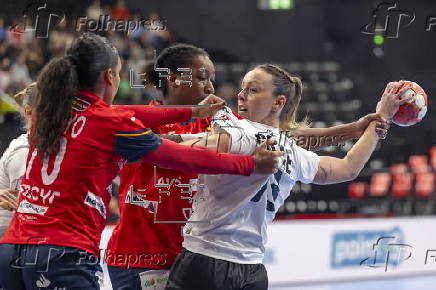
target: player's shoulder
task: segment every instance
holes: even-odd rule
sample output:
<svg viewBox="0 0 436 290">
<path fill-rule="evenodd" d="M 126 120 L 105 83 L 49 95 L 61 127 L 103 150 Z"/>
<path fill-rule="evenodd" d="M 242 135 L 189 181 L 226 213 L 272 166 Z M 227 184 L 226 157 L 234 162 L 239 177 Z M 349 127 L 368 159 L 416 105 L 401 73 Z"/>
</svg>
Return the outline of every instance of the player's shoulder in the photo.
<svg viewBox="0 0 436 290">
<path fill-rule="evenodd" d="M 29 149 L 29 145 L 27 133 L 25 133 L 16 138 L 11 141 L 7 149 L 5 150 L 4 155 L 12 155 L 18 151 L 23 150 L 27 150 Z"/>
<path fill-rule="evenodd" d="M 27 147 L 28 149 L 29 145 L 28 139 L 28 135 L 29 134 L 26 133 L 22 134 L 18 137 L 12 140 L 9 146 L 10 148 L 15 149 L 23 147 Z"/>
<path fill-rule="evenodd" d="M 135 121 L 135 112 L 131 110 L 119 108 L 119 107 L 96 103 L 91 109 L 93 116 L 97 119 L 99 119 L 105 122 L 108 127 L 111 124 L 117 126 L 130 120 Z"/>
</svg>

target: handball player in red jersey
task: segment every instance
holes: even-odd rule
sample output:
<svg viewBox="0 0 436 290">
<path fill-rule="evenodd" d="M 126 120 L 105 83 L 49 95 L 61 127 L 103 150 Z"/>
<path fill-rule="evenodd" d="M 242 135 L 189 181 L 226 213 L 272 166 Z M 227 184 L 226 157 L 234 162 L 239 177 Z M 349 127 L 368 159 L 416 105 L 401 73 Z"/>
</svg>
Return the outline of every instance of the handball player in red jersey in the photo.
<svg viewBox="0 0 436 290">
<path fill-rule="evenodd" d="M 47 288 L 54 289 L 99 289 L 102 275 L 101 268 L 98 263 L 100 237 L 108 215 L 107 209 L 110 198 L 110 184 L 126 162 L 142 161 L 168 168 L 181 169 L 193 173 L 230 174 L 249 175 L 254 172 L 265 174 L 277 171 L 281 153 L 265 150 L 266 145 L 252 156 L 217 153 L 203 148 L 198 149 L 161 139 L 148 128 L 162 125 L 168 122 L 183 122 L 195 117 L 207 117 L 223 104 L 219 103 L 203 108 L 156 108 L 144 106 L 141 112 L 137 107 L 134 111 L 110 107 L 118 87 L 121 63 L 116 49 L 104 38 L 92 33 L 86 33 L 74 41 L 64 57 L 52 60 L 41 72 L 37 81 L 37 93 L 30 139 L 30 147 L 25 171 L 20 188 L 20 195 L 17 208 L 10 225 L 0 243 L 0 289 L 10 290 Z M 217 98 L 208 97 L 213 103 Z"/>
<path fill-rule="evenodd" d="M 158 167 L 143 163 L 127 164 L 122 170 L 119 189 L 120 209 L 120 222 L 116 227 L 109 242 L 105 258 L 114 290 L 131 289 L 140 289 L 148 281 L 154 280 L 156 289 L 164 288 L 169 271 L 177 256 L 181 252 L 183 239 L 181 229 L 191 214 L 192 200 L 196 187 L 197 175 Z M 172 71 L 168 80 L 160 79 L 164 105 L 191 105 L 196 104 L 214 91 L 215 68 L 208 55 L 203 49 L 187 44 L 177 44 L 167 48 L 157 57 L 155 67 L 168 68 Z M 370 114 L 356 122 L 325 129 L 299 128 L 292 131 L 292 135 L 308 137 L 329 136 L 344 136 L 341 142 L 360 136 L 372 120 L 381 120 L 377 114 Z M 179 142 L 195 136 L 189 134 L 210 132 L 210 118 L 183 123 L 169 124 L 152 129 L 155 133 L 166 134 Z M 151 69 L 146 72 L 147 80 L 159 87 L 158 73 Z M 188 78 L 177 72 L 179 68 L 190 68 L 192 72 L 191 84 L 187 83 Z M 326 145 L 306 143 L 307 149 L 313 150 Z M 381 124 L 377 129 L 380 134 L 384 133 L 385 124 Z"/>
</svg>

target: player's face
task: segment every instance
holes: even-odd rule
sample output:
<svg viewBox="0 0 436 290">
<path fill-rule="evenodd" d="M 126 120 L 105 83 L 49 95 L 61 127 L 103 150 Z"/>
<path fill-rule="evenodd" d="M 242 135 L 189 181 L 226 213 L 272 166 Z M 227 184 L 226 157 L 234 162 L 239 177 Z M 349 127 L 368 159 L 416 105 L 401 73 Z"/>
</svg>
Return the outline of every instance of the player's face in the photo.
<svg viewBox="0 0 436 290">
<path fill-rule="evenodd" d="M 175 105 L 193 105 L 197 104 L 201 101 L 208 95 L 214 93 L 213 81 L 215 80 L 215 68 L 209 57 L 202 55 L 198 55 L 192 61 L 192 80 L 189 79 L 189 72 L 185 72 L 184 75 L 178 77 L 181 82 L 181 85 L 173 85 L 174 88 L 172 93 L 170 93 L 169 99 L 169 103 Z M 185 81 L 189 81 L 193 82 L 191 86 Z"/>
<path fill-rule="evenodd" d="M 102 100 L 104 101 L 108 104 L 112 104 L 114 98 L 117 92 L 120 82 L 120 75 L 121 67 L 122 67 L 120 58 L 118 58 L 118 62 L 114 69 L 112 69 L 110 81 L 111 85 L 107 87 L 107 93 L 105 93 L 106 97 Z"/>
<path fill-rule="evenodd" d="M 248 72 L 243 79 L 240 93 L 238 95 L 238 114 L 252 121 L 263 123 L 271 117 L 271 108 L 274 103 L 275 99 L 273 95 L 274 88 L 272 82 L 272 76 L 261 69 L 255 69 Z"/>
</svg>

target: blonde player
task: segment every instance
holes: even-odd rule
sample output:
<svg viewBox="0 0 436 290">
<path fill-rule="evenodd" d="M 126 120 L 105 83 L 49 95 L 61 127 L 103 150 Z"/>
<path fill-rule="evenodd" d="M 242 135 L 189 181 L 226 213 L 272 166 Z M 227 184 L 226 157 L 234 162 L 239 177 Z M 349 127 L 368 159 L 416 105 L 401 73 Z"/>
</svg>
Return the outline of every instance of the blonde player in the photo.
<svg viewBox="0 0 436 290">
<path fill-rule="evenodd" d="M 238 96 L 238 115 L 233 113 L 228 109 L 220 111 L 215 115 L 212 124 L 214 134 L 207 141 L 208 146 L 226 152 L 249 154 L 255 150 L 262 140 L 271 137 L 275 138 L 279 143 L 274 148 L 285 152 L 283 163 L 276 174 L 270 175 L 253 175 L 249 177 L 243 177 L 231 175 L 200 175 L 199 182 L 200 186 L 193 205 L 194 212 L 189 221 L 208 221 L 187 224 L 184 229 L 184 249 L 173 265 L 166 289 L 211 289 L 248 289 L 253 290 L 267 289 L 268 285 L 267 273 L 262 263 L 267 235 L 267 227 L 272 221 L 278 209 L 289 195 L 295 182 L 326 184 L 345 182 L 356 178 L 368 160 L 378 141 L 379 137 L 375 130 L 376 122 L 371 123 L 362 136 L 343 159 L 325 156 L 319 156 L 297 146 L 293 140 L 279 133 L 279 128 L 296 127 L 295 116 L 301 98 L 302 88 L 301 81 L 275 65 L 260 65 L 246 74 L 242 83 L 242 89 Z M 396 93 L 402 83 L 389 83 L 377 108 L 377 113 L 389 120 L 402 102 L 399 98 L 404 89 Z M 206 140 L 198 140 L 193 143 L 205 145 Z"/>
</svg>

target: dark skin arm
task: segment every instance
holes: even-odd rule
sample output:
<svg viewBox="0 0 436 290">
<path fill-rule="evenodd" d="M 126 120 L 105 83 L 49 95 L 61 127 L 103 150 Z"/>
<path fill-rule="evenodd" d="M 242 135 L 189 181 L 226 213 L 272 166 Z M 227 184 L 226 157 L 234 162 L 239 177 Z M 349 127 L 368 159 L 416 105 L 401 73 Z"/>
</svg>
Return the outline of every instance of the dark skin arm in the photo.
<svg viewBox="0 0 436 290">
<path fill-rule="evenodd" d="M 172 135 L 159 134 L 159 135 L 161 138 L 170 140 L 174 142 L 179 143 L 183 142 L 183 140 L 179 134 L 170 134 Z"/>
<path fill-rule="evenodd" d="M 368 126 L 372 121 L 376 121 L 376 126 L 375 130 L 380 138 L 384 139 L 389 125 L 387 121 L 374 112 L 373 114 L 369 114 L 354 122 L 327 128 L 306 128 L 296 129 L 290 132 L 290 134 L 296 141 L 297 145 L 307 150 L 316 151 L 325 147 L 337 145 L 349 140 L 360 138 L 363 134 Z"/>
</svg>

